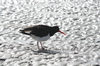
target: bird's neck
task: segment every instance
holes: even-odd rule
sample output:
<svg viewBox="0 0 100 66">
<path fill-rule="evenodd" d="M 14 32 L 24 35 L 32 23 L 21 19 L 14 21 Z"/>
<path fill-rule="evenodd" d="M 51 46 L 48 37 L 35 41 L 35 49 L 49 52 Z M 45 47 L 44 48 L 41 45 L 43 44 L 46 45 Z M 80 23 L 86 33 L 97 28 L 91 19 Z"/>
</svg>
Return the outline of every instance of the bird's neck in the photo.
<svg viewBox="0 0 100 66">
<path fill-rule="evenodd" d="M 56 29 L 51 29 L 50 32 L 50 36 L 53 36 L 57 31 L 54 30 Z"/>
</svg>

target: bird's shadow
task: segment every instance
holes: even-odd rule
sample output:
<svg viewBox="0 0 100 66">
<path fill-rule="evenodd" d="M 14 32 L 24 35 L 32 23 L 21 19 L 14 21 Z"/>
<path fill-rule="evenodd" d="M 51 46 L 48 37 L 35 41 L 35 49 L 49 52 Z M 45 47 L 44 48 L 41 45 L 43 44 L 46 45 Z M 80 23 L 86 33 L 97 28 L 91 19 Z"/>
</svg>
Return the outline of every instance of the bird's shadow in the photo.
<svg viewBox="0 0 100 66">
<path fill-rule="evenodd" d="M 52 54 L 56 54 L 61 52 L 54 50 L 39 50 L 37 51 L 33 50 L 33 52 L 38 53 L 43 53 Z"/>
</svg>

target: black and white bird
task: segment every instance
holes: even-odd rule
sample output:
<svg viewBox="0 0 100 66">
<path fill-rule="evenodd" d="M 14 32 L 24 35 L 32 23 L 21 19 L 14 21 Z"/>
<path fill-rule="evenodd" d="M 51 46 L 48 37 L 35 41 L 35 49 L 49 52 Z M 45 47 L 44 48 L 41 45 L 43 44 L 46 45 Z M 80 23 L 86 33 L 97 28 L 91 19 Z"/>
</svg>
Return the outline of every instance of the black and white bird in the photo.
<svg viewBox="0 0 100 66">
<path fill-rule="evenodd" d="M 37 46 L 40 51 L 41 49 L 44 50 L 44 47 L 43 47 L 41 42 L 44 41 L 46 41 L 47 40 L 57 32 L 59 32 L 65 35 L 67 35 L 65 33 L 60 31 L 58 26 L 53 26 L 53 27 L 45 25 L 36 25 L 34 26 L 25 28 L 22 30 L 19 31 L 23 34 L 25 34 L 30 36 L 37 41 Z M 39 44 L 40 42 L 41 47 L 40 49 Z"/>
</svg>

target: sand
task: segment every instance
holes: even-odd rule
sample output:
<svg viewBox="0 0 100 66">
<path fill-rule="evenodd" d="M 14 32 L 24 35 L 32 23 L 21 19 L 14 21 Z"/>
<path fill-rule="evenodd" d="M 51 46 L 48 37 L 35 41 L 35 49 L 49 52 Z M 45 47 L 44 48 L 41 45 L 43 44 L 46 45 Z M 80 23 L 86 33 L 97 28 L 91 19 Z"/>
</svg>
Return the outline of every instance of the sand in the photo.
<svg viewBox="0 0 100 66">
<path fill-rule="evenodd" d="M 0 0 L 0 66 L 98 66 L 96 65 L 100 66 L 100 0 Z M 52 26 L 56 25 L 60 27 L 60 31 L 61 30 L 66 33 L 66 36 L 62 34 L 58 33 L 57 33 L 47 41 L 43 42 L 43 45 L 46 46 L 47 51 L 38 52 L 37 49 L 36 41 L 34 40 L 30 37 L 19 33 L 19 30 L 24 28 L 28 26 L 37 25 L 39 24 L 42 24 Z"/>
</svg>

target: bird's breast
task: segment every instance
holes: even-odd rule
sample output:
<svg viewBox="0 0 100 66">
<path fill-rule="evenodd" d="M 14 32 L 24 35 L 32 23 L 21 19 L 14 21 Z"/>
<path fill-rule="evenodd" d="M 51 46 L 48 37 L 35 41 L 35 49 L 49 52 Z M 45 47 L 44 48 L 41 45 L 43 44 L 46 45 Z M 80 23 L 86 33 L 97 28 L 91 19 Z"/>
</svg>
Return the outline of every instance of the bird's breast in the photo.
<svg viewBox="0 0 100 66">
<path fill-rule="evenodd" d="M 49 33 L 48 35 L 41 37 L 33 35 L 30 36 L 37 41 L 45 41 L 49 39 L 50 37 Z"/>
</svg>

